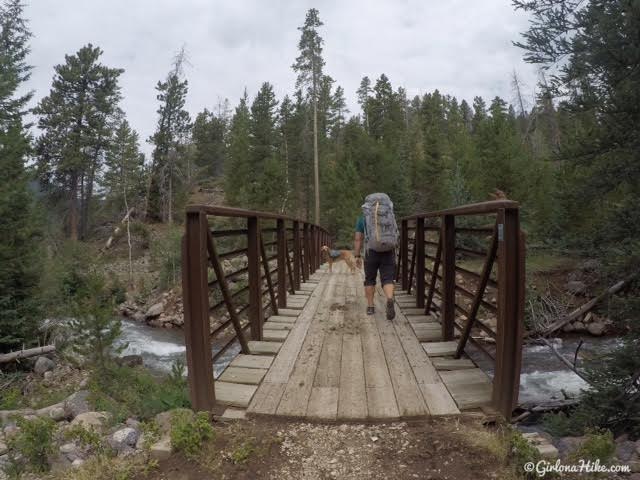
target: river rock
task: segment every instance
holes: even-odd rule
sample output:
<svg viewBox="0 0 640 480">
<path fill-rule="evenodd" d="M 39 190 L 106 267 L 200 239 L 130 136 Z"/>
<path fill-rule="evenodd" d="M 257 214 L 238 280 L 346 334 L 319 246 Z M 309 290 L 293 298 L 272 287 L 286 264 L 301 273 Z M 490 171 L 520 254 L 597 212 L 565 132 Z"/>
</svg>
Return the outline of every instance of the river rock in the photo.
<svg viewBox="0 0 640 480">
<path fill-rule="evenodd" d="M 156 317 L 160 315 L 164 312 L 164 303 L 162 302 L 158 302 L 150 307 L 147 311 L 145 315 L 146 318 L 152 318 Z"/>
<path fill-rule="evenodd" d="M 71 395 L 65 400 L 64 405 L 65 410 L 68 417 L 72 419 L 79 415 L 84 413 L 89 412 L 90 408 L 88 401 L 89 391 L 85 390 L 81 390 Z"/>
<path fill-rule="evenodd" d="M 98 412 L 92 411 L 77 415 L 71 422 L 71 426 L 80 425 L 86 428 L 92 428 L 98 431 L 101 431 L 109 421 L 109 414 L 106 412 Z"/>
<path fill-rule="evenodd" d="M 0 441 L 0 457 L 8 452 L 8 448 L 5 442 L 1 440 Z"/>
<path fill-rule="evenodd" d="M 135 429 L 130 427 L 125 427 L 114 432 L 111 436 L 108 441 L 110 446 L 116 450 L 119 454 L 135 446 L 139 436 L 139 432 Z"/>
<path fill-rule="evenodd" d="M 120 365 L 128 367 L 132 367 L 139 366 L 143 365 L 143 358 L 141 355 L 133 354 L 131 355 L 126 355 L 121 357 L 117 360 Z"/>
<path fill-rule="evenodd" d="M 169 436 L 165 436 L 157 442 L 150 447 L 149 455 L 153 459 L 160 461 L 168 459 L 172 455 L 172 450 L 171 441 Z"/>
<path fill-rule="evenodd" d="M 69 462 L 73 462 L 77 459 L 82 458 L 83 451 L 76 443 L 71 442 L 62 445 L 59 447 L 59 451 Z"/>
<path fill-rule="evenodd" d="M 64 420 L 67 416 L 67 414 L 64 407 L 59 405 L 54 405 L 49 409 L 48 414 L 49 418 L 57 422 Z"/>
<path fill-rule="evenodd" d="M 586 436 L 572 437 L 561 437 L 557 443 L 560 454 L 563 458 L 580 448 L 586 440 Z"/>
<path fill-rule="evenodd" d="M 590 334 L 596 336 L 600 336 L 604 334 L 606 329 L 606 328 L 605 324 L 601 321 L 596 321 L 587 325 L 587 329 Z"/>
<path fill-rule="evenodd" d="M 583 322 L 581 321 L 577 321 L 573 323 L 574 329 L 574 331 L 578 332 L 582 332 L 585 331 L 585 326 Z"/>
<path fill-rule="evenodd" d="M 162 434 L 169 434 L 171 430 L 171 421 L 174 413 L 181 411 L 187 412 L 187 415 L 194 416 L 194 414 L 192 410 L 181 408 L 162 412 L 156 415 L 155 420 Z"/>
<path fill-rule="evenodd" d="M 71 465 L 73 468 L 77 468 L 84 464 L 85 460 L 81 458 L 74 459 Z"/>
<path fill-rule="evenodd" d="M 632 457 L 635 453 L 636 446 L 635 442 L 627 440 L 628 441 L 616 442 L 616 457 L 620 460 L 624 462 L 630 461 Z"/>
<path fill-rule="evenodd" d="M 33 371 L 38 375 L 44 375 L 45 372 L 52 371 L 55 367 L 55 362 L 45 356 L 40 356 L 36 361 Z"/>
</svg>

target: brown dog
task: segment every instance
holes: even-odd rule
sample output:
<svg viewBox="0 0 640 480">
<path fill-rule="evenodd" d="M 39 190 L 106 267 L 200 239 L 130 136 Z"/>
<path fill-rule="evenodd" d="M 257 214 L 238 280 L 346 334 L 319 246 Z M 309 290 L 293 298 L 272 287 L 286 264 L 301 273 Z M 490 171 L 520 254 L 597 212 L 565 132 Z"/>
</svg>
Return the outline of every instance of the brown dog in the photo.
<svg viewBox="0 0 640 480">
<path fill-rule="evenodd" d="M 320 248 L 325 253 L 329 266 L 329 271 L 332 272 L 332 266 L 335 261 L 343 260 L 348 266 L 351 272 L 351 273 L 355 273 L 356 267 L 354 259 L 353 254 L 350 250 L 332 250 L 327 246 L 325 245 Z M 332 256 L 331 252 L 339 252 L 339 256 Z"/>
</svg>

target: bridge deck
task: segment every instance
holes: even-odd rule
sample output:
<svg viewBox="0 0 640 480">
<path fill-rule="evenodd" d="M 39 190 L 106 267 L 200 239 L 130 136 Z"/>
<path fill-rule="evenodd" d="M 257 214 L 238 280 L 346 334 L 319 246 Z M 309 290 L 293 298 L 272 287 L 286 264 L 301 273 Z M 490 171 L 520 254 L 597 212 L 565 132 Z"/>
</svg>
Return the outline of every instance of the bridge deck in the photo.
<svg viewBox="0 0 640 480">
<path fill-rule="evenodd" d="M 472 408 L 487 403 L 490 390 L 489 379 L 469 359 L 453 360 L 450 342 L 440 342 L 440 325 L 435 318 L 417 314 L 410 310 L 411 297 L 399 295 L 396 320 L 386 321 L 383 296 L 378 291 L 375 317 L 367 316 L 361 273 L 349 274 L 344 264 L 338 262 L 331 273 L 321 269 L 301 291 L 287 299 L 290 308 L 271 318 L 264 324 L 264 342 L 249 342 L 253 355 L 239 355 L 215 382 L 217 402 L 246 409 L 248 415 L 264 415 L 332 421 L 383 421 L 404 418 L 457 414 L 463 408 Z M 230 409 L 229 416 L 243 416 L 242 412 Z"/>
</svg>

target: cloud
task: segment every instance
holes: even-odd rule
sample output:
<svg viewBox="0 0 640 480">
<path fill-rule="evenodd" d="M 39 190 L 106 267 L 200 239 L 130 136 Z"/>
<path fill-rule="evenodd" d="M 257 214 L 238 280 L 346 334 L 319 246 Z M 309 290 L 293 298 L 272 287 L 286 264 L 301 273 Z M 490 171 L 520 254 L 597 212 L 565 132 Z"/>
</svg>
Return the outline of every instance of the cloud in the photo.
<svg viewBox="0 0 640 480">
<path fill-rule="evenodd" d="M 451 0 L 444 2 L 433 0 L 384 0 L 324 1 L 244 0 L 221 1 L 199 0 L 112 0 L 105 2 L 78 0 L 33 0 L 25 9 L 34 35 L 30 60 L 35 69 L 28 86 L 35 91 L 35 102 L 49 93 L 54 65 L 64 62 L 64 55 L 73 53 L 87 43 L 100 46 L 104 50 L 103 64 L 126 69 L 120 80 L 124 97 L 122 105 L 131 123 L 145 141 L 153 132 L 157 119 L 156 83 L 167 75 L 173 57 L 182 45 L 186 45 L 190 65 L 185 72 L 189 81 L 188 108 L 193 116 L 205 108 L 213 109 L 220 99 L 228 98 L 234 106 L 246 86 L 251 97 L 265 80 L 272 83 L 279 97 L 294 90 L 295 74 L 290 68 L 297 55 L 298 31 L 308 8 L 317 8 L 325 25 L 322 29 L 326 70 L 345 90 L 351 113 L 359 112 L 355 92 L 363 75 L 374 79 L 384 72 L 395 87 L 404 86 L 411 96 L 435 90 L 469 100 L 478 94 L 489 99 L 497 95 L 513 102 L 510 74 L 516 69 L 531 94 L 536 83 L 535 68 L 522 62 L 522 52 L 511 44 L 527 26 L 527 17 L 514 11 L 508 0 Z"/>
</svg>

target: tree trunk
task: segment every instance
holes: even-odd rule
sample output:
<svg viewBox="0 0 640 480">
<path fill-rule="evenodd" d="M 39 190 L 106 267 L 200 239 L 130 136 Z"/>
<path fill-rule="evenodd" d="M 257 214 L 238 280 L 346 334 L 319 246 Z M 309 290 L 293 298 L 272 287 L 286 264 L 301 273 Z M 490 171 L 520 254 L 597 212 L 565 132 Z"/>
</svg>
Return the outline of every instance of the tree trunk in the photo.
<svg viewBox="0 0 640 480">
<path fill-rule="evenodd" d="M 317 101 L 314 95 L 314 163 L 314 176 L 315 198 L 315 214 L 314 219 L 316 224 L 320 224 L 320 207 L 319 174 L 318 144 L 317 112 Z"/>
<path fill-rule="evenodd" d="M 78 187 L 78 177 L 76 172 L 71 173 L 70 186 L 70 195 L 69 218 L 69 236 L 72 241 L 78 241 L 78 207 L 77 203 Z"/>
</svg>

